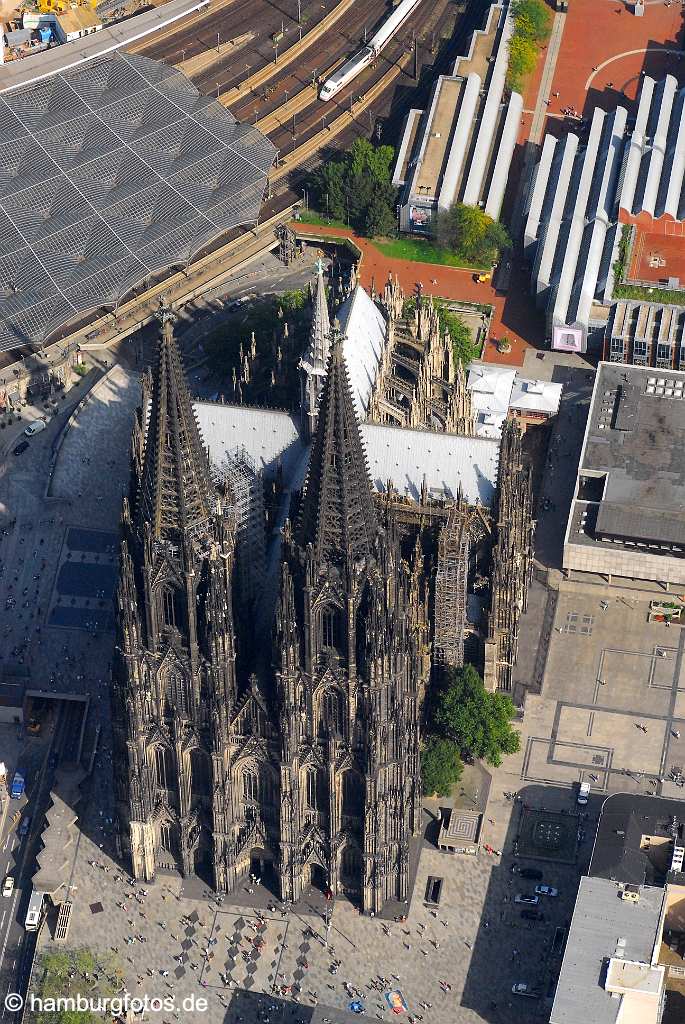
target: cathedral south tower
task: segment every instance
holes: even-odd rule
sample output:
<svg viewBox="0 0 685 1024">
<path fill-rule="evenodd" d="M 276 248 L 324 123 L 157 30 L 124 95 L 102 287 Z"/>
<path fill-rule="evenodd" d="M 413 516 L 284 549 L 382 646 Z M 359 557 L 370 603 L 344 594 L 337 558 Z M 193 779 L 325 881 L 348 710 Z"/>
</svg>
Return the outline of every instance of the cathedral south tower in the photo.
<svg viewBox="0 0 685 1024">
<path fill-rule="evenodd" d="M 318 407 L 318 422 L 299 516 L 294 529 L 286 528 L 276 627 L 275 655 L 281 747 L 280 879 L 283 897 L 295 901 L 311 883 L 351 897 L 367 912 L 378 912 L 386 900 L 408 899 L 410 839 L 420 828 L 418 710 L 420 665 L 412 628 L 409 574 L 395 538 L 379 525 L 345 365 L 340 334 L 334 326 L 326 376 Z"/>
</svg>

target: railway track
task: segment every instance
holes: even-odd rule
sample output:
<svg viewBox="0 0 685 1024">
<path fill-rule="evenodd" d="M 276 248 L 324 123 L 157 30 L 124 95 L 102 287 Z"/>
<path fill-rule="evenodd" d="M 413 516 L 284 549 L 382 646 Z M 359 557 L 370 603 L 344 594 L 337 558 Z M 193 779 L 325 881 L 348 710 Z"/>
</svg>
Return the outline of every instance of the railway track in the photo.
<svg viewBox="0 0 685 1024">
<path fill-rule="evenodd" d="M 387 112 L 396 120 L 402 111 L 392 112 L 391 98 L 403 75 L 409 83 L 412 59 L 411 42 L 414 36 L 426 39 L 431 32 L 435 36 L 444 27 L 454 9 L 449 0 L 437 0 L 432 7 L 425 3 L 382 53 L 376 65 L 365 71 L 328 104 L 319 102 L 310 69 L 312 54 L 305 54 L 294 73 L 290 68 L 286 77 L 278 79 L 269 97 L 261 101 L 262 117 L 255 108 L 254 121 L 272 140 L 281 153 L 270 177 L 269 194 L 262 207 L 259 229 L 237 228 L 223 236 L 219 244 L 200 253 L 184 275 L 176 274 L 155 284 L 119 307 L 128 323 L 117 322 L 111 314 L 79 330 L 76 335 L 83 336 L 95 326 L 102 328 L 97 346 L 116 343 L 150 321 L 162 293 L 179 306 L 210 289 L 233 272 L 230 265 L 240 265 L 242 259 L 274 246 L 273 226 L 291 216 L 300 194 L 297 187 L 303 175 L 335 139 L 338 148 L 344 148 L 357 136 L 370 132 L 373 126 L 372 105 L 376 116 Z M 359 38 L 346 38 L 331 46 L 328 63 L 321 62 L 321 77 L 352 52 Z M 469 17 L 465 17 L 452 41 L 460 47 L 469 31 L 477 25 L 486 0 L 473 0 Z M 385 9 L 380 0 L 357 0 L 355 10 L 371 28 L 373 13 Z M 446 70 L 454 56 L 445 53 L 433 68 L 435 74 Z M 255 0 L 232 0 L 231 11 L 254 4 Z M 411 96 L 412 105 L 423 101 L 428 84 Z M 247 103 L 256 101 L 243 101 L 232 111 L 243 121 Z M 294 134 L 290 125 L 293 114 L 298 120 Z M 342 26 L 339 22 L 333 29 L 339 33 Z M 357 20 L 357 32 L 364 32 Z M 278 103 L 278 98 L 284 95 L 286 101 Z"/>
<path fill-rule="evenodd" d="M 326 147 L 347 128 L 356 124 L 358 116 L 370 106 L 384 91 L 390 87 L 403 72 L 410 59 L 410 54 L 403 54 L 363 95 L 359 96 L 355 104 L 353 93 L 349 93 L 350 103 L 350 110 L 344 110 L 328 124 L 280 160 L 269 177 L 272 184 L 289 174 L 292 168 L 305 163 L 321 149 Z"/>
</svg>

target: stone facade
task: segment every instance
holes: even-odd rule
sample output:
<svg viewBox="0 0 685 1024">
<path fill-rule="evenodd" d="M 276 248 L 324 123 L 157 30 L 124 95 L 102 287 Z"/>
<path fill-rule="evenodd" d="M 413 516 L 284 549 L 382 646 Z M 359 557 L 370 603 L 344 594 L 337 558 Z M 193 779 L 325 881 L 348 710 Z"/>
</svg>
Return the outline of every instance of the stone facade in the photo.
<svg viewBox="0 0 685 1024">
<path fill-rule="evenodd" d="M 319 419 L 301 509 L 295 528 L 286 522 L 272 658 L 256 656 L 249 676 L 237 668 L 238 638 L 233 616 L 234 534 L 230 483 L 213 481 L 175 344 L 170 314 L 164 314 L 155 374 L 146 385 L 133 436 L 131 498 L 124 503 L 116 653 L 113 683 L 116 789 L 120 823 L 135 877 L 150 880 L 160 868 L 204 875 L 218 891 L 229 891 L 250 872 L 269 873 L 281 898 L 295 901 L 311 883 L 354 898 L 365 912 L 378 912 L 386 900 L 408 898 L 410 840 L 420 827 L 419 704 L 426 663 L 419 650 L 419 624 L 425 617 L 416 586 L 391 527 L 381 525 L 375 508 L 339 337 L 333 330 L 327 372 L 317 409 Z"/>
</svg>

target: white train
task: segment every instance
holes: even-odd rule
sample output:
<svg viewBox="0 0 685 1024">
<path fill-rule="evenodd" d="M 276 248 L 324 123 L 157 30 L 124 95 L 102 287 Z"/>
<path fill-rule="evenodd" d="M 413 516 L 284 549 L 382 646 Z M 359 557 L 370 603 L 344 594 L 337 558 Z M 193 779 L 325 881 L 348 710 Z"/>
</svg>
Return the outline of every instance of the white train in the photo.
<svg viewBox="0 0 685 1024">
<path fill-rule="evenodd" d="M 400 0 L 400 2 L 384 21 L 374 35 L 362 49 L 343 63 L 340 68 L 323 83 L 319 92 L 319 98 L 324 101 L 328 101 L 359 74 L 362 70 L 371 64 L 391 38 L 422 0 Z"/>
</svg>

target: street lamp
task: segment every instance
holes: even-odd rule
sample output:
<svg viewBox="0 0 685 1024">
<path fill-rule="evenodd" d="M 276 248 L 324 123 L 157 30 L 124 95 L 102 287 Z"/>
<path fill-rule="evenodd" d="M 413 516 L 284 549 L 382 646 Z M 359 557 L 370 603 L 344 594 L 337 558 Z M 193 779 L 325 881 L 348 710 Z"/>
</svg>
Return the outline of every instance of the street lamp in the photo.
<svg viewBox="0 0 685 1024">
<path fill-rule="evenodd" d="M 219 98 L 220 94 L 220 84 L 217 80 L 216 84 L 217 92 L 217 98 Z"/>
<path fill-rule="evenodd" d="M 299 25 L 301 22 L 301 0 L 297 0 L 297 8 L 298 10 L 297 19 Z"/>
<path fill-rule="evenodd" d="M 221 52 L 220 51 L 220 33 L 221 32 L 217 31 L 217 53 Z"/>
<path fill-rule="evenodd" d="M 328 949 L 329 938 L 332 921 L 332 914 L 333 894 L 330 888 L 327 888 L 325 895 L 325 948 Z"/>
</svg>

